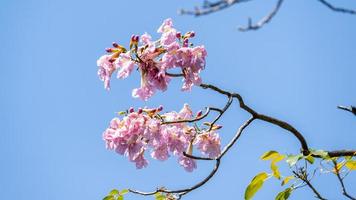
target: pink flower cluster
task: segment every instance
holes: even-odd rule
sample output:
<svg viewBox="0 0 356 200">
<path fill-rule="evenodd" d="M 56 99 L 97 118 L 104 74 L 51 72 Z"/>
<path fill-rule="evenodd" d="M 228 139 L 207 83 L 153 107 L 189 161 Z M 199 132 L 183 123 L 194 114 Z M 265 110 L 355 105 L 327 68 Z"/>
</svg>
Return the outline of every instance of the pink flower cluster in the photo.
<svg viewBox="0 0 356 200">
<path fill-rule="evenodd" d="M 106 143 L 106 147 L 111 150 L 115 150 L 119 154 L 127 156 L 130 161 L 135 163 L 137 168 L 140 169 L 147 166 L 148 162 L 145 157 L 145 152 L 150 151 L 150 156 L 155 159 L 162 161 L 167 160 L 171 155 L 178 156 L 178 162 L 186 171 L 191 172 L 197 167 L 195 160 L 187 157 L 182 153 L 192 154 L 194 146 L 203 154 L 211 158 L 219 157 L 220 151 L 220 138 L 218 134 L 213 131 L 200 130 L 190 126 L 186 123 L 163 123 L 165 122 L 189 119 L 194 117 L 193 112 L 186 103 L 179 112 L 171 112 L 160 114 L 162 107 L 151 109 L 139 109 L 135 111 L 131 108 L 122 119 L 116 118 L 112 119 L 109 127 L 103 132 L 103 138 Z"/>
<path fill-rule="evenodd" d="M 192 86 L 201 84 L 201 78 L 199 74 L 205 67 L 205 60 L 207 53 L 203 45 L 194 47 L 189 43 L 189 39 L 195 36 L 195 32 L 189 32 L 182 34 L 175 29 L 171 19 L 166 19 L 157 31 L 162 36 L 157 41 L 153 41 L 150 35 L 146 33 L 141 36 L 133 35 L 130 42 L 130 50 L 127 50 L 123 47 L 113 42 L 113 48 L 107 48 L 108 55 L 104 55 L 96 62 L 99 68 L 98 73 L 99 77 L 104 83 L 106 89 L 110 89 L 110 80 L 113 73 L 117 70 L 117 77 L 122 79 L 128 77 L 136 66 L 141 73 L 141 86 L 133 90 L 132 96 L 143 100 L 147 100 L 158 90 L 165 91 L 171 78 L 167 72 L 167 70 L 178 68 L 183 76 L 183 83 L 182 90 L 187 91 L 191 90 Z"/>
</svg>

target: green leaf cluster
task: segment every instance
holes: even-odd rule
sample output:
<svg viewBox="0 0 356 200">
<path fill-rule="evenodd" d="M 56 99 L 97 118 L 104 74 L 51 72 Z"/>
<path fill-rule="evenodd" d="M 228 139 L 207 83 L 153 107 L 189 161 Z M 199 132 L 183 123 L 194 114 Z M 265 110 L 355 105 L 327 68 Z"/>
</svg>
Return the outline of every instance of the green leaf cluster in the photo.
<svg viewBox="0 0 356 200">
<path fill-rule="evenodd" d="M 108 195 L 103 198 L 103 200 L 124 200 L 124 195 L 128 193 L 130 191 L 126 189 L 124 189 L 120 191 L 116 189 L 114 189 L 110 191 Z"/>
</svg>

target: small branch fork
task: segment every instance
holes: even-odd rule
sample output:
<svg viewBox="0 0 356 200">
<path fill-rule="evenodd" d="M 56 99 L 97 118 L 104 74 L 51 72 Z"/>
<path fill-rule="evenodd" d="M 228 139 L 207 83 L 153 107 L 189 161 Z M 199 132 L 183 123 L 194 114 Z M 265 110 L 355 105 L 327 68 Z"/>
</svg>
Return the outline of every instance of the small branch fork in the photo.
<svg viewBox="0 0 356 200">
<path fill-rule="evenodd" d="M 295 176 L 296 177 L 303 181 L 313 192 L 316 196 L 315 197 L 321 200 L 327 200 L 327 199 L 321 196 L 321 195 L 311 183 L 309 179 L 308 180 L 308 175 L 304 169 L 300 169 L 297 171 L 292 171 Z"/>
<path fill-rule="evenodd" d="M 340 169 L 337 164 L 337 161 L 336 160 L 332 160 L 332 161 L 334 165 L 334 172 L 336 175 L 339 181 L 342 188 L 342 194 L 347 197 L 347 198 L 352 200 L 356 200 L 356 198 L 353 197 L 347 193 L 343 180 L 343 178 L 346 178 L 344 177 L 342 178 L 340 174 Z"/>
<path fill-rule="evenodd" d="M 183 15 L 187 15 L 200 16 L 209 14 L 217 12 L 223 10 L 232 6 L 236 4 L 247 2 L 253 0 L 221 0 L 214 2 L 204 1 L 204 2 L 203 6 L 199 7 L 195 7 L 195 10 L 187 10 L 182 9 L 178 12 Z M 246 31 L 257 30 L 261 28 L 266 24 L 269 23 L 279 10 L 284 0 L 278 0 L 274 8 L 265 16 L 261 19 L 255 24 L 252 24 L 252 21 L 250 17 L 248 20 L 248 22 L 247 26 L 238 28 L 241 31 Z M 318 1 L 333 11 L 348 14 L 356 14 L 356 10 L 349 9 L 345 8 L 337 7 L 325 0 L 316 0 Z"/>
<path fill-rule="evenodd" d="M 219 88 L 213 85 L 207 84 L 201 84 L 200 87 L 204 89 L 209 89 L 221 94 L 227 96 L 228 100 L 224 107 L 221 109 L 212 107 L 208 107 L 205 113 L 199 117 L 193 119 L 172 121 L 162 121 L 162 124 L 185 123 L 189 123 L 198 121 L 203 119 L 209 115 L 210 111 L 215 111 L 219 113 L 219 114 L 213 121 L 210 125 L 209 132 L 213 126 L 222 116 L 228 109 L 231 105 L 234 99 L 238 101 L 240 108 L 251 114 L 251 117 L 242 124 L 234 136 L 231 140 L 223 149 L 220 155 L 216 158 L 212 158 L 200 157 L 188 154 L 185 152 L 183 152 L 184 156 L 197 160 L 208 161 L 215 161 L 214 167 L 212 170 L 204 179 L 192 186 L 187 188 L 174 190 L 170 190 L 162 187 L 150 192 L 144 192 L 132 189 L 128 189 L 132 193 L 143 195 L 145 196 L 154 195 L 159 192 L 169 194 L 175 195 L 179 199 L 184 195 L 204 185 L 215 175 L 219 168 L 221 160 L 224 156 L 227 153 L 240 137 L 245 129 L 255 120 L 261 120 L 273 124 L 282 128 L 288 131 L 299 140 L 301 147 L 301 152 L 305 155 L 309 155 L 310 153 L 307 143 L 305 139 L 301 133 L 291 125 L 283 121 L 257 112 L 246 104 L 240 94 L 236 93 L 229 92 Z M 340 150 L 338 151 L 327 151 L 330 157 L 351 156 L 356 156 L 356 150 Z M 296 174 L 296 176 L 302 180 L 312 189 L 319 199 L 325 199 L 318 194 L 315 189 L 307 178 L 303 179 Z M 311 154 L 314 157 L 318 157 L 320 156 Z M 174 73 L 173 76 L 177 76 Z"/>
</svg>

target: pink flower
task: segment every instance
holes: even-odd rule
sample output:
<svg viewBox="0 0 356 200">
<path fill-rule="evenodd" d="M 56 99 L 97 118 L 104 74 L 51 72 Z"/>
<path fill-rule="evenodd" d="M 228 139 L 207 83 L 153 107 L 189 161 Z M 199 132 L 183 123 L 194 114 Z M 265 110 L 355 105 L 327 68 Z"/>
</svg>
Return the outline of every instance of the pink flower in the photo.
<svg viewBox="0 0 356 200">
<path fill-rule="evenodd" d="M 145 167 L 147 167 L 148 163 L 146 159 L 145 159 L 143 154 L 145 153 L 143 151 L 140 155 L 139 153 L 139 156 L 136 157 L 135 160 L 132 161 L 135 162 L 136 167 L 137 169 L 141 169 Z"/>
<path fill-rule="evenodd" d="M 145 86 L 143 87 L 137 88 L 132 91 L 132 97 L 137 98 L 139 98 L 145 101 L 146 101 L 154 94 L 154 90 L 150 89 L 152 88 L 146 87 Z"/>
<path fill-rule="evenodd" d="M 162 33 L 172 28 L 173 27 L 173 23 L 171 18 L 169 18 L 165 20 L 164 21 L 160 27 L 159 27 L 157 31 L 158 33 Z"/>
<path fill-rule="evenodd" d="M 186 91 L 190 91 L 192 86 L 201 84 L 201 79 L 199 75 L 200 71 L 204 69 L 206 62 L 205 63 L 205 58 L 207 55 L 206 51 L 204 47 L 205 46 L 197 46 L 199 47 L 191 48 L 187 47 L 183 47 L 178 50 L 177 51 L 177 61 L 176 65 L 181 66 L 183 71 L 184 77 L 184 84 L 182 88 L 182 90 Z"/>
<path fill-rule="evenodd" d="M 221 151 L 221 148 L 220 139 L 219 135 L 214 132 L 211 132 L 207 133 L 199 134 L 196 139 L 195 145 L 197 145 L 197 147 L 204 155 L 208 155 L 209 158 L 214 158 L 220 155 Z"/>
<path fill-rule="evenodd" d="M 117 76 L 119 78 L 124 78 L 128 77 L 131 73 L 135 65 L 135 63 L 131 60 L 130 53 L 131 52 L 127 52 L 125 53 L 121 53 L 119 57 L 118 58 L 114 63 L 117 67 L 116 68 L 120 69 Z"/>
<path fill-rule="evenodd" d="M 97 72 L 100 79 L 100 80 L 104 82 L 104 88 L 108 90 L 110 89 L 110 81 L 112 73 L 116 70 L 116 68 L 111 61 L 111 56 L 109 55 L 102 55 L 97 61 L 97 66 L 99 67 L 98 72 Z"/>
<path fill-rule="evenodd" d="M 155 148 L 151 154 L 152 158 L 162 161 L 167 160 L 169 156 L 168 151 L 167 145 L 163 144 Z"/>
<path fill-rule="evenodd" d="M 113 48 L 108 48 L 106 51 L 112 55 L 103 55 L 98 61 L 99 68 L 98 73 L 101 80 L 104 81 L 104 88 L 110 89 L 110 79 L 113 72 L 117 69 L 119 69 L 117 76 L 119 78 L 127 78 L 131 73 L 136 65 L 139 69 L 141 77 L 141 86 L 133 90 L 132 95 L 135 98 L 139 98 L 146 101 L 158 91 L 165 91 L 170 81 L 171 77 L 167 75 L 167 70 L 176 68 L 184 74 L 182 91 L 190 91 L 193 85 L 200 85 L 202 81 L 199 73 L 205 68 L 205 59 L 207 55 L 204 46 L 189 47 L 189 39 L 195 36 L 195 32 L 191 31 L 185 34 L 183 40 L 181 33 L 176 30 L 173 26 L 172 19 L 166 19 L 156 32 L 161 33 L 160 39 L 156 41 L 152 41 L 152 37 L 146 33 L 140 37 L 133 35 L 130 42 L 130 51 L 128 51 L 122 46 L 113 42 Z M 138 46 L 140 41 L 141 46 Z"/>
<path fill-rule="evenodd" d="M 182 119 L 191 119 L 193 115 L 193 113 L 190 107 L 186 102 L 183 106 L 184 107 L 180 110 L 179 115 Z"/>
<path fill-rule="evenodd" d="M 103 136 L 107 148 L 127 157 L 130 161 L 135 163 L 137 168 L 140 169 L 147 166 L 149 162 L 145 159 L 144 152 L 151 148 L 151 158 L 162 161 L 167 160 L 171 155 L 178 156 L 178 162 L 186 171 L 191 172 L 198 166 L 194 160 L 184 156 L 183 151 L 192 154 L 194 144 L 200 150 L 202 154 L 206 155 L 211 158 L 215 158 L 220 155 L 221 151 L 220 138 L 218 134 L 213 131 L 209 132 L 198 133 L 194 127 L 190 126 L 186 123 L 172 123 L 166 124 L 161 121 L 163 119 L 167 121 L 174 121 L 184 119 L 190 119 L 194 116 L 189 104 L 185 104 L 178 113 L 174 111 L 162 114 L 158 114 L 163 110 L 162 106 L 150 109 L 149 108 L 139 109 L 135 113 L 135 109 L 131 108 L 129 113 L 121 120 L 117 118 L 112 119 L 108 128 L 104 131 Z"/>
<path fill-rule="evenodd" d="M 184 168 L 187 172 L 191 172 L 195 169 L 197 168 L 196 161 L 190 158 L 186 157 L 183 155 L 179 157 L 178 161 L 181 166 L 184 167 Z"/>
</svg>

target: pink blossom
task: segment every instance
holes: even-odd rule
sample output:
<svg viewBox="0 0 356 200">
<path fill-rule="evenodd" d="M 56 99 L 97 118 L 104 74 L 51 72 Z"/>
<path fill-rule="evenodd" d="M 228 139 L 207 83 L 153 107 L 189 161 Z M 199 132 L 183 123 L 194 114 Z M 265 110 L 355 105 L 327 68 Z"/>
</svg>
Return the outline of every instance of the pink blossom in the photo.
<svg viewBox="0 0 356 200">
<path fill-rule="evenodd" d="M 167 160 L 169 156 L 168 151 L 167 145 L 163 144 L 155 148 L 151 154 L 152 158 L 162 161 Z"/>
<path fill-rule="evenodd" d="M 183 106 L 184 107 L 180 110 L 179 115 L 182 119 L 191 119 L 193 115 L 193 113 L 190 107 L 186 102 Z"/>
<path fill-rule="evenodd" d="M 144 157 L 144 152 L 143 152 L 137 156 L 133 162 L 135 162 L 136 167 L 137 169 L 141 169 L 145 167 L 147 167 L 148 163 L 148 162 Z"/>
<path fill-rule="evenodd" d="M 165 20 L 164 21 L 160 27 L 159 27 L 157 31 L 158 33 L 162 33 L 172 28 L 173 27 L 173 23 L 171 18 L 169 18 Z"/>
<path fill-rule="evenodd" d="M 180 156 L 178 161 L 181 166 L 184 167 L 185 170 L 189 172 L 191 172 L 195 169 L 197 168 L 196 161 L 183 155 L 181 156 Z"/>
<path fill-rule="evenodd" d="M 220 155 L 221 151 L 220 147 L 221 149 L 220 139 L 219 135 L 214 132 L 210 132 L 208 133 L 204 133 L 197 136 L 195 144 L 200 151 L 205 155 L 208 155 L 208 157 L 213 158 L 214 158 Z"/>
<path fill-rule="evenodd" d="M 146 101 L 158 91 L 165 91 L 170 81 L 171 77 L 167 75 L 167 70 L 172 69 L 177 69 L 184 73 L 182 91 L 190 91 L 193 85 L 200 85 L 202 81 L 199 73 L 205 68 L 205 59 L 207 55 L 204 46 L 189 47 L 189 39 L 195 36 L 195 32 L 191 31 L 185 34 L 182 42 L 182 35 L 173 26 L 172 19 L 166 19 L 162 24 L 157 31 L 161 36 L 157 41 L 153 41 L 151 36 L 146 33 L 139 37 L 136 35 L 131 36 L 130 51 L 126 51 L 124 47 L 116 43 L 112 43 L 114 48 L 108 48 L 107 52 L 112 55 L 103 55 L 98 61 L 99 68 L 98 73 L 101 80 L 104 81 L 104 88 L 110 89 L 110 79 L 113 72 L 118 69 L 117 78 L 127 78 L 131 73 L 136 65 L 141 76 L 141 83 L 140 87 L 133 90 L 131 95 L 135 98 L 139 98 Z M 142 46 L 138 46 L 139 42 Z"/>
<path fill-rule="evenodd" d="M 121 53 L 119 57 L 118 58 L 114 63 L 117 67 L 116 68 L 120 69 L 117 76 L 119 78 L 124 78 L 128 77 L 131 73 L 135 65 L 135 63 L 131 60 L 130 53 L 131 52 L 127 52 L 125 53 Z"/>
<path fill-rule="evenodd" d="M 97 61 L 97 66 L 99 67 L 98 72 L 97 72 L 100 79 L 100 80 L 104 82 L 104 88 L 108 90 L 110 89 L 110 81 L 112 73 L 116 70 L 116 68 L 111 61 L 111 56 L 109 55 L 102 55 Z"/>
<path fill-rule="evenodd" d="M 119 154 L 127 157 L 129 161 L 134 162 L 138 169 L 145 167 L 148 165 L 145 155 L 146 150 L 151 150 L 150 156 L 154 159 L 162 161 L 167 160 L 172 155 L 177 156 L 179 164 L 188 172 L 193 171 L 197 166 L 194 160 L 184 156 L 183 151 L 192 154 L 194 144 L 204 155 L 214 158 L 220 155 L 220 138 L 215 132 L 201 133 L 196 132 L 196 128 L 190 126 L 186 123 L 161 123 L 161 119 L 168 121 L 172 120 L 189 119 L 193 116 L 193 112 L 188 104 L 184 104 L 183 108 L 178 112 L 175 111 L 162 114 L 158 114 L 163 110 L 162 106 L 151 109 L 147 108 L 134 110 L 132 107 L 123 119 L 116 118 L 112 119 L 108 128 L 104 131 L 103 136 L 107 149 L 114 150 Z"/>
</svg>

